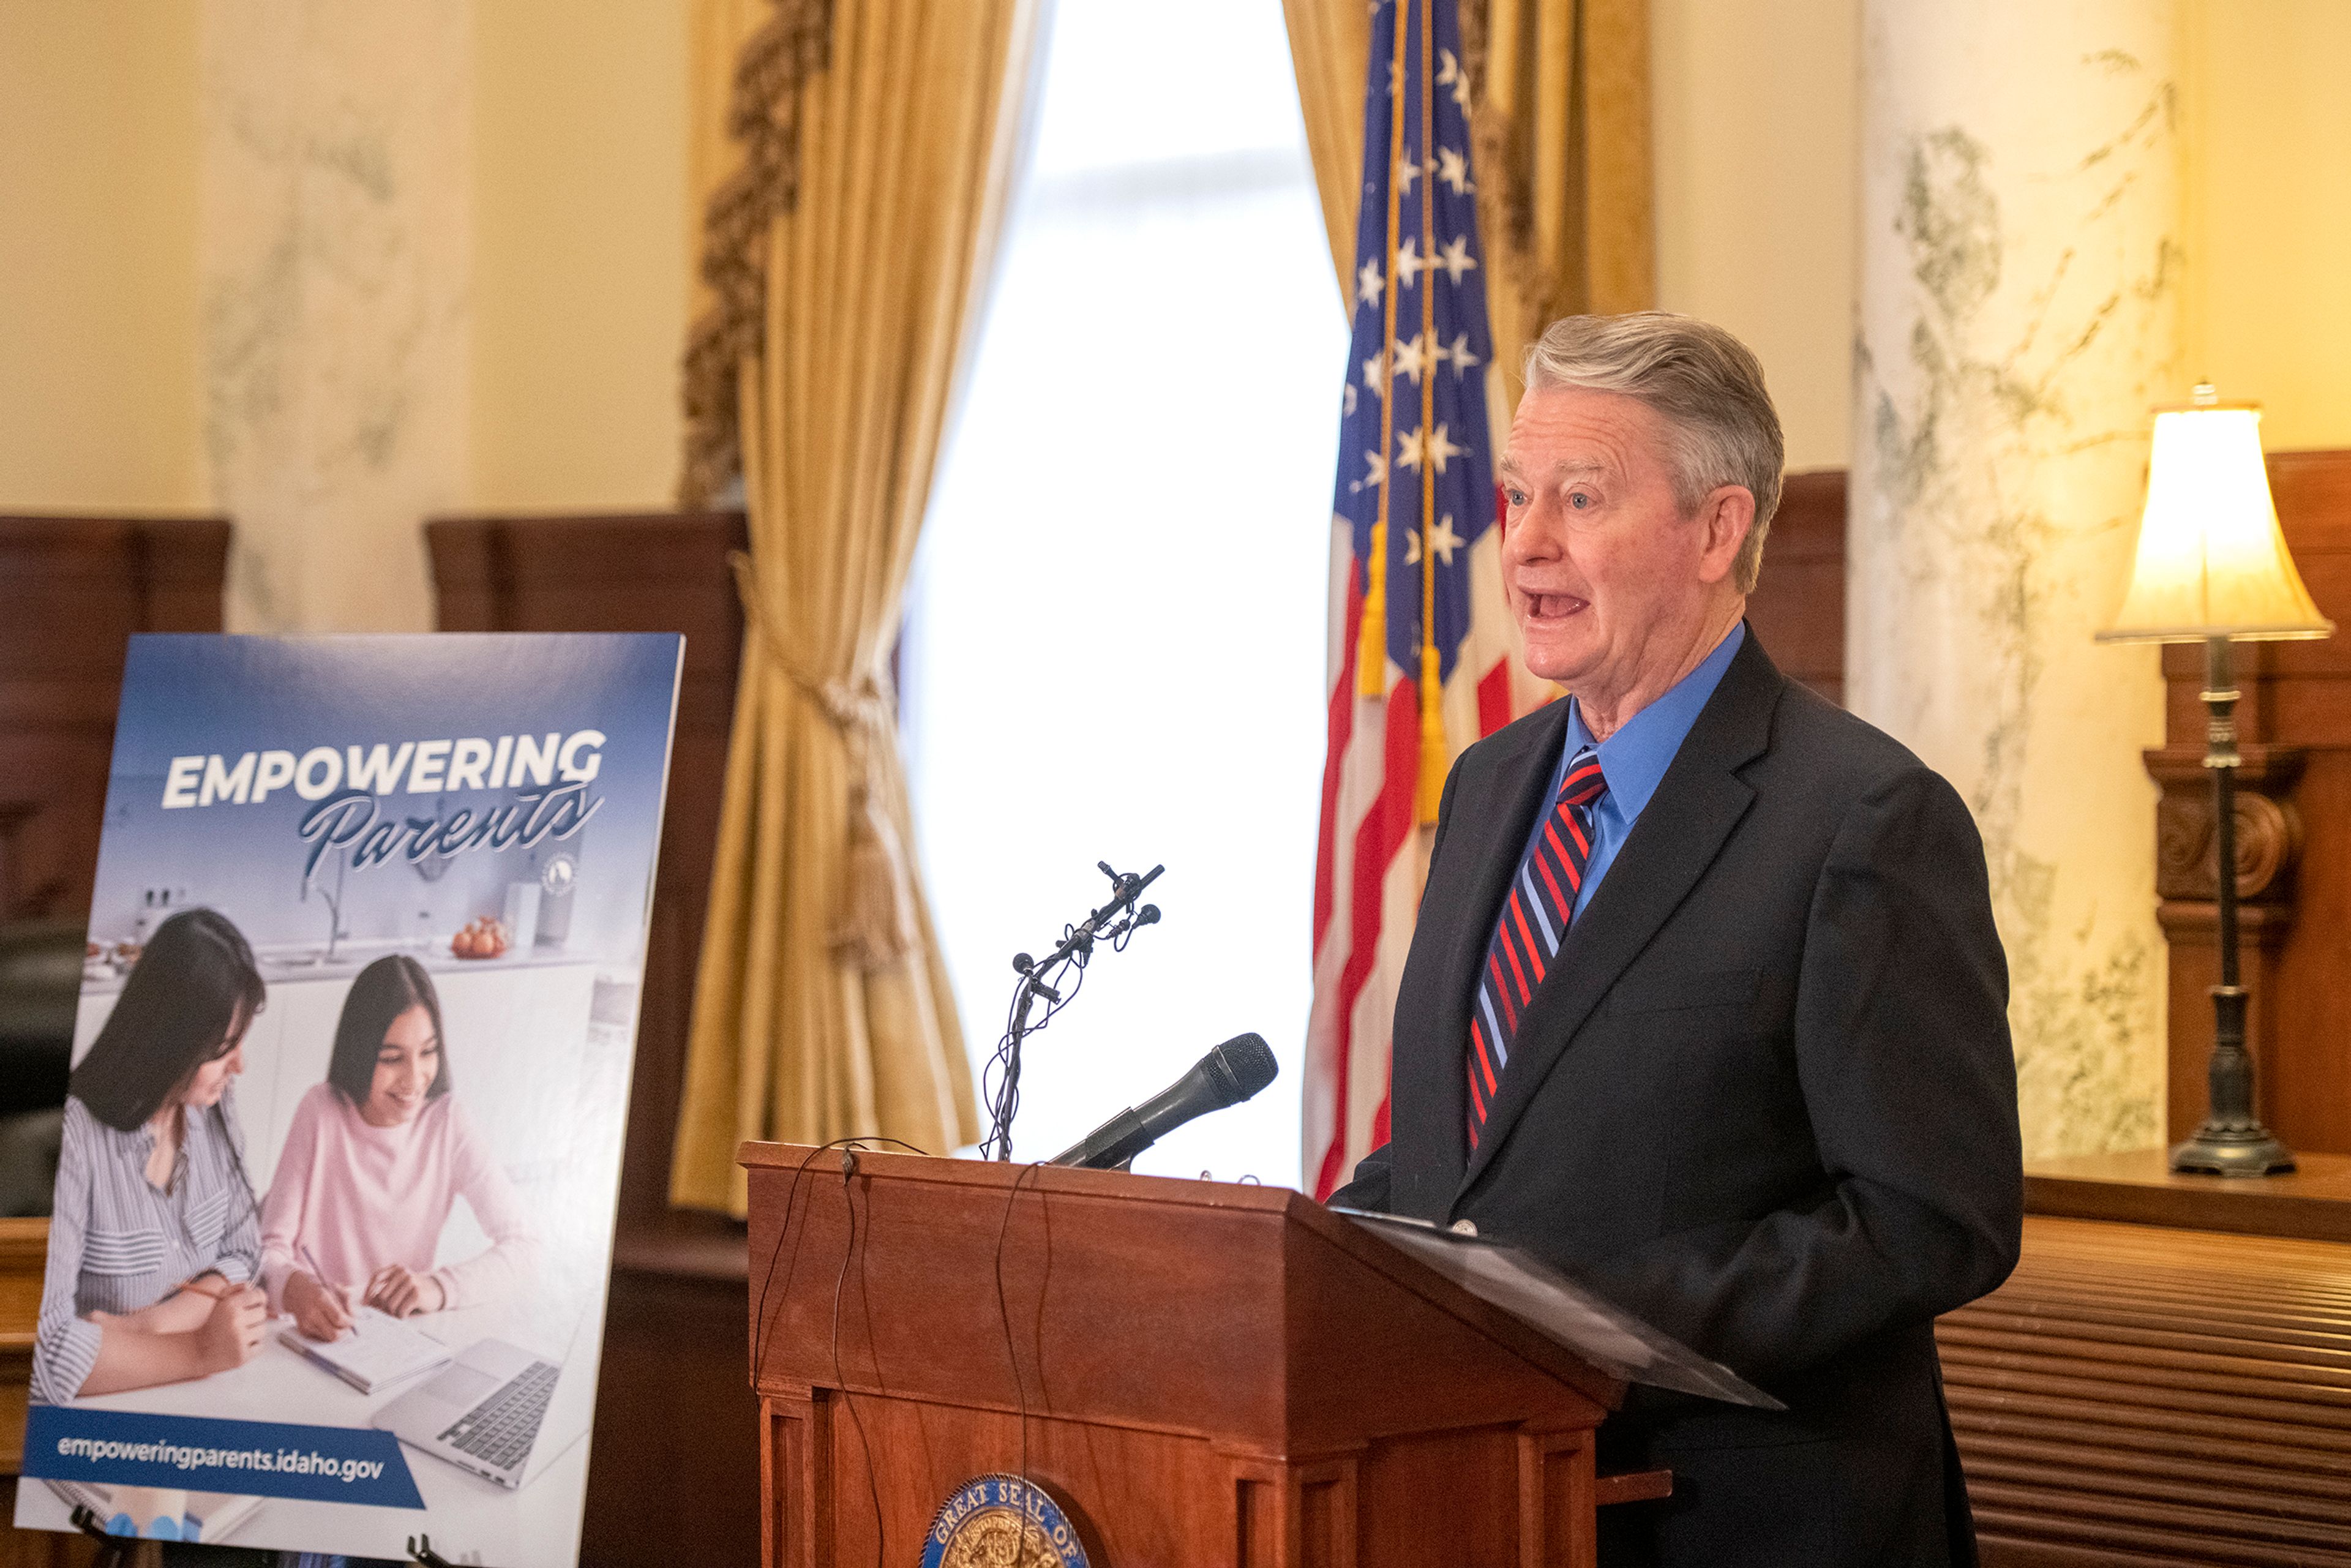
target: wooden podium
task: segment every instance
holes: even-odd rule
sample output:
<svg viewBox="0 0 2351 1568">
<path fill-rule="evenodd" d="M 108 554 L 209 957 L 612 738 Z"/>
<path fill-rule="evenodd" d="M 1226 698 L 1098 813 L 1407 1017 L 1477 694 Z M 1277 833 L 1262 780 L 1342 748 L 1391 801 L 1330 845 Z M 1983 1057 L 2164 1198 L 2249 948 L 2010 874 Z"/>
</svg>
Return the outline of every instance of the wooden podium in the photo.
<svg viewBox="0 0 2351 1568">
<path fill-rule="evenodd" d="M 1590 1568 L 1596 1504 L 1664 1495 L 1665 1475 L 1595 1479 L 1593 1433 L 1625 1386 L 1343 1218 L 1285 1188 L 748 1143 L 752 1385 L 762 1404 L 763 1562 L 770 1568 L 919 1563 L 936 1511 L 965 1482 L 987 1474 L 1026 1475 L 1059 1501 L 1097 1568 Z"/>
</svg>

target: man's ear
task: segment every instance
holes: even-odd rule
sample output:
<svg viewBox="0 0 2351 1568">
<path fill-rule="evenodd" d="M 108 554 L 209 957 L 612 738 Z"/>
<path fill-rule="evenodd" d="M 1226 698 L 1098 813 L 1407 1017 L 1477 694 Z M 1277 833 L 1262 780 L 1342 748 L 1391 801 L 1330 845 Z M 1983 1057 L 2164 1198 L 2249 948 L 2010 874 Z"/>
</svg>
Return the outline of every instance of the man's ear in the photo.
<svg viewBox="0 0 2351 1568">
<path fill-rule="evenodd" d="M 1710 492 L 1699 504 L 1698 520 L 1702 530 L 1698 578 L 1710 585 L 1729 578 L 1740 551 L 1754 523 L 1755 503 L 1752 493 L 1742 486 L 1723 486 Z"/>
</svg>

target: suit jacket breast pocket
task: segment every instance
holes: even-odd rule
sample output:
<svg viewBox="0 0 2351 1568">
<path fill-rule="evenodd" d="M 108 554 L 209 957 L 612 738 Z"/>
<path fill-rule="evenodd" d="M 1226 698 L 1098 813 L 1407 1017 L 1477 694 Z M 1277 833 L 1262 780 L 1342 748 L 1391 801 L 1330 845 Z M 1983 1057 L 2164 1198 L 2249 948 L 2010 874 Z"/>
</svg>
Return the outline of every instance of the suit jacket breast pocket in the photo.
<svg viewBox="0 0 2351 1568">
<path fill-rule="evenodd" d="M 1755 969 L 1724 969 L 1689 973 L 1659 972 L 1625 977 L 1612 989 L 1604 1011 L 1612 1017 L 1639 1020 L 1640 1026 L 1669 1026 L 1684 1020 L 1719 1026 L 1736 1019 L 1740 1009 L 1750 1012 L 1762 988 L 1762 972 Z"/>
</svg>

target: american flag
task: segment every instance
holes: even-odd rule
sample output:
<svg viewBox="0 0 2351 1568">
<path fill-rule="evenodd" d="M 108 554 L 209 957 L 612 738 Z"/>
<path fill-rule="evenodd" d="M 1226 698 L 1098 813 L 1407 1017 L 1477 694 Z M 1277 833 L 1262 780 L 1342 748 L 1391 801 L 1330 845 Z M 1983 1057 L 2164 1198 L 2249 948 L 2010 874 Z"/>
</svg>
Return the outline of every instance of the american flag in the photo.
<svg viewBox="0 0 2351 1568">
<path fill-rule="evenodd" d="M 1387 1138 L 1390 1028 L 1443 781 L 1458 751 L 1540 699 L 1514 690 L 1512 623 L 1503 597 L 1488 403 L 1491 348 L 1468 120 L 1470 87 L 1461 63 L 1456 0 L 1377 0 L 1374 6 L 1349 372 L 1343 391 L 1331 573 L 1328 735 L 1314 903 L 1314 987 L 1303 1101 L 1305 1166 L 1319 1198 L 1344 1180 L 1354 1161 Z"/>
</svg>

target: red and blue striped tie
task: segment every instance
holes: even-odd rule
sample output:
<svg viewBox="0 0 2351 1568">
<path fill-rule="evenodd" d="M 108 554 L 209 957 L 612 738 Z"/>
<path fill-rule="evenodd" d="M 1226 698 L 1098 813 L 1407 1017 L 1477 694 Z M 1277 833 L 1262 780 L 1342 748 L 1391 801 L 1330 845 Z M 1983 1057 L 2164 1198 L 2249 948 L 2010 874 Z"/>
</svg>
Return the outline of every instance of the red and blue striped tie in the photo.
<svg viewBox="0 0 2351 1568">
<path fill-rule="evenodd" d="M 1521 862 L 1501 910 L 1480 977 L 1466 1058 L 1469 1090 L 1468 1143 L 1474 1151 L 1494 1098 L 1520 1018 L 1564 938 L 1591 857 L 1593 829 L 1590 810 L 1608 788 L 1595 752 L 1585 746 L 1571 762 L 1557 796 L 1531 852 Z"/>
</svg>

